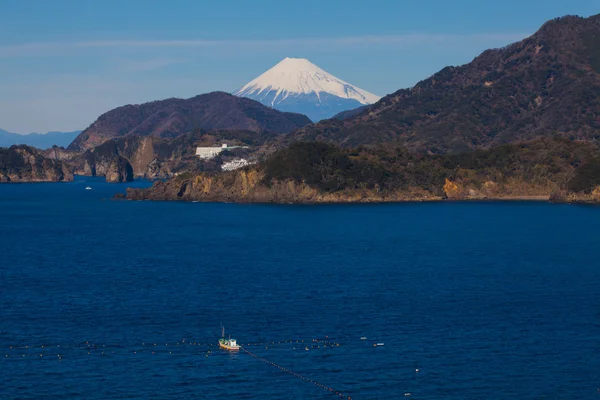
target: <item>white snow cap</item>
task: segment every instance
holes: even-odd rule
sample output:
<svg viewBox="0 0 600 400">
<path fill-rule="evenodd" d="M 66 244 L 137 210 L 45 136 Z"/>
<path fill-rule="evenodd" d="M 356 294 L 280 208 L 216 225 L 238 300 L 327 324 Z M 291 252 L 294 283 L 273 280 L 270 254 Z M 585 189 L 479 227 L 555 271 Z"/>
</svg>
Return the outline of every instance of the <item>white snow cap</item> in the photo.
<svg viewBox="0 0 600 400">
<path fill-rule="evenodd" d="M 361 89 L 335 77 L 304 58 L 286 58 L 273 67 L 235 92 L 234 95 L 248 97 L 266 97 L 271 91 L 276 91 L 271 104 L 272 106 L 283 101 L 289 96 L 314 93 L 320 98 L 320 93 L 327 93 L 345 99 L 352 99 L 366 105 L 377 102 L 380 97 Z"/>
</svg>

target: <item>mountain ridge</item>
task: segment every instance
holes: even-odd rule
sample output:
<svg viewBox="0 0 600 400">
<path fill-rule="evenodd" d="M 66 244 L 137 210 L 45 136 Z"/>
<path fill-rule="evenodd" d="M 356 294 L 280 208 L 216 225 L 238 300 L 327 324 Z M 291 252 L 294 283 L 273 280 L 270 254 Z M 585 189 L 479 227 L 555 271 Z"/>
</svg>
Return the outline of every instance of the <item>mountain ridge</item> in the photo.
<svg viewBox="0 0 600 400">
<path fill-rule="evenodd" d="M 67 147 L 82 130 L 67 132 L 55 131 L 51 131 L 44 133 L 39 133 L 19 134 L 0 129 L 0 147 L 9 147 L 13 145 L 26 145 L 42 149 L 46 149 L 55 145 L 61 147 Z"/>
<path fill-rule="evenodd" d="M 70 150 L 85 150 L 90 149 L 112 138 L 130 136 L 150 136 L 172 138 L 200 129 L 217 129 L 250 130 L 258 133 L 267 132 L 285 133 L 311 123 L 308 117 L 300 114 L 281 112 L 265 106 L 254 100 L 234 96 L 224 92 L 212 92 L 187 99 L 172 98 L 134 105 L 127 105 L 116 108 L 103 114 L 77 137 L 69 147 Z"/>
<path fill-rule="evenodd" d="M 547 135 L 556 135 L 583 140 L 600 141 L 600 29 L 600 14 L 588 18 L 569 16 L 554 19 L 545 23 L 536 33 L 523 40 L 498 49 L 485 50 L 469 64 L 446 67 L 409 89 L 401 89 L 384 97 L 378 102 L 361 110 L 354 116 L 351 111 L 337 119 L 328 120 L 303 128 L 289 135 L 287 142 L 320 140 L 348 147 L 386 143 L 400 143 L 415 151 L 438 153 L 464 152 Z"/>
<path fill-rule="evenodd" d="M 240 170 L 214 175 L 203 173 L 160 182 L 145 190 L 128 190 L 127 199 L 262 202 L 357 202 L 487 199 L 531 199 L 567 202 L 600 202 L 600 14 L 587 18 L 567 16 L 549 21 L 530 37 L 502 48 L 484 51 L 471 62 L 462 66 L 445 68 L 411 88 L 398 90 L 374 104 L 297 130 L 279 137 L 273 146 L 277 150 L 257 164 Z"/>
<path fill-rule="evenodd" d="M 284 111 L 296 111 L 305 114 L 314 121 L 329 118 L 340 112 L 376 102 L 380 97 L 336 77 L 304 58 L 286 58 L 233 93 L 235 95 L 254 99 L 268 106 Z"/>
</svg>

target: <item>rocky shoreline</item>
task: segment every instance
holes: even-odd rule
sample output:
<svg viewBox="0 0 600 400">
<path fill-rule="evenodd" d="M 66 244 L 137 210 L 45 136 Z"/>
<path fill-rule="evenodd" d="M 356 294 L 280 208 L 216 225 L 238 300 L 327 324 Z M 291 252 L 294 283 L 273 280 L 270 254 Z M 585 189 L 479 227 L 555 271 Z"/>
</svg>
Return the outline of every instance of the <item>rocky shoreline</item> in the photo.
<svg viewBox="0 0 600 400">
<path fill-rule="evenodd" d="M 193 177 L 179 178 L 154 183 L 152 187 L 144 189 L 128 188 L 124 199 L 133 200 L 212 202 L 303 204 L 419 202 L 430 201 L 543 201 L 557 203 L 600 203 L 600 188 L 592 194 L 586 195 L 561 193 L 548 187 L 525 187 L 521 186 L 502 191 L 495 188 L 485 191 L 464 187 L 459 183 L 446 179 L 445 183 L 437 193 L 415 187 L 404 190 L 382 192 L 375 189 L 344 190 L 335 192 L 322 192 L 308 185 L 291 181 L 274 181 L 267 185 L 262 180 L 263 176 L 258 170 L 240 170 L 213 176 L 200 174 Z"/>
<path fill-rule="evenodd" d="M 9 148 L 0 148 L 0 183 L 50 182 L 55 182 L 72 181 L 74 178 L 73 170 L 65 163 L 60 160 L 51 159 L 44 156 L 42 151 L 26 145 L 16 145 Z"/>
</svg>

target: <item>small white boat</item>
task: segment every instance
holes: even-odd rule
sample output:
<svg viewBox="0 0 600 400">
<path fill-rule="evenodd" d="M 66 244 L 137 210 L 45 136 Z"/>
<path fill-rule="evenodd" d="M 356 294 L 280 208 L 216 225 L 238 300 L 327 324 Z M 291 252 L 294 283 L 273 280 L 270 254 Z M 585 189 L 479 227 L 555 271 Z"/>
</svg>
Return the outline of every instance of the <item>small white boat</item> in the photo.
<svg viewBox="0 0 600 400">
<path fill-rule="evenodd" d="M 241 348 L 240 347 L 237 343 L 236 339 L 232 339 L 230 336 L 229 339 L 226 339 L 224 333 L 224 328 L 222 325 L 222 336 L 220 340 L 219 338 L 219 347 L 223 349 L 232 351 L 233 350 L 238 350 Z"/>
<path fill-rule="evenodd" d="M 366 338 L 368 337 L 364 337 L 364 336 L 359 339 L 364 340 L 368 339 Z"/>
<path fill-rule="evenodd" d="M 378 346 L 384 346 L 384 343 L 377 343 L 373 345 L 377 347 Z"/>
<path fill-rule="evenodd" d="M 88 186 L 84 189 L 87 190 L 92 190 L 92 187 Z"/>
</svg>

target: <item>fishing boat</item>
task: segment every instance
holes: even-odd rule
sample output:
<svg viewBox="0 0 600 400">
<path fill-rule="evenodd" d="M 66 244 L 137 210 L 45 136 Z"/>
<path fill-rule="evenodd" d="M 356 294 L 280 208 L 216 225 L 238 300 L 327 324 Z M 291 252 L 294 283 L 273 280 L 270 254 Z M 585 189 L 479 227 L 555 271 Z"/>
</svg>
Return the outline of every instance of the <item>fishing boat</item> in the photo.
<svg viewBox="0 0 600 400">
<path fill-rule="evenodd" d="M 227 340 L 225 337 L 224 328 L 222 325 L 222 336 L 219 340 L 219 347 L 226 350 L 238 350 L 241 348 L 240 347 L 237 343 L 236 339 L 232 339 L 230 336 Z"/>
</svg>

